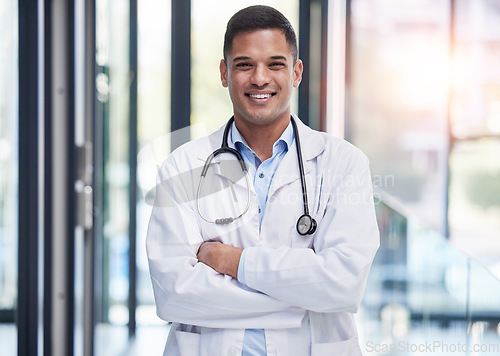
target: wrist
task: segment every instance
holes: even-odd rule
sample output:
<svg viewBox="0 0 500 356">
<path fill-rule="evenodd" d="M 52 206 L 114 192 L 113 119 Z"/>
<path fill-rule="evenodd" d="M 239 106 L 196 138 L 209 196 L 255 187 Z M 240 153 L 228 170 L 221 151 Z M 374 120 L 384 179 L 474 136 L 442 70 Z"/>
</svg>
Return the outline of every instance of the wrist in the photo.
<svg viewBox="0 0 500 356">
<path fill-rule="evenodd" d="M 219 273 L 228 275 L 237 278 L 237 275 L 240 257 L 243 250 L 239 248 L 218 242 L 206 242 L 201 245 L 197 255 L 198 261 L 207 265 L 215 270 Z"/>
<path fill-rule="evenodd" d="M 237 279 L 237 276 L 240 258 L 243 250 L 239 248 L 232 246 L 227 245 L 223 245 L 226 252 L 220 255 L 223 256 L 223 270 L 221 273 L 232 276 L 232 277 Z"/>
</svg>

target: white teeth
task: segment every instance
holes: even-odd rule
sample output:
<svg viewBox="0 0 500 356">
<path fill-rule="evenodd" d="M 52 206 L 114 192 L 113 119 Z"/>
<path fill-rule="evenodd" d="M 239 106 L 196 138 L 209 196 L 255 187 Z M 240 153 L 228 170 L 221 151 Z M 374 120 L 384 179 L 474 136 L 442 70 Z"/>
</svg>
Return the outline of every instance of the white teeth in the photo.
<svg viewBox="0 0 500 356">
<path fill-rule="evenodd" d="M 249 95 L 251 98 L 262 99 L 268 98 L 272 96 L 272 94 L 249 94 Z"/>
</svg>

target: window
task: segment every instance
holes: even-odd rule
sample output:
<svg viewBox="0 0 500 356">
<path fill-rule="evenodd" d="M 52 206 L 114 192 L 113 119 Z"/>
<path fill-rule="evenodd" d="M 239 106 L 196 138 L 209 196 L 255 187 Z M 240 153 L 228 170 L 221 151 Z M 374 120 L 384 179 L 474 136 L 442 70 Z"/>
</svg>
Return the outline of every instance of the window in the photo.
<svg viewBox="0 0 500 356">
<path fill-rule="evenodd" d="M 450 158 L 450 205 L 449 209 L 451 241 L 478 259 L 500 278 L 500 246 L 499 242 L 500 229 L 500 138 L 500 6 L 498 2 L 485 0 L 475 1 L 456 1 L 455 44 L 452 79 L 451 126 L 453 142 Z"/>
<path fill-rule="evenodd" d="M 17 352 L 17 335 L 14 323 L 14 312 L 17 302 L 17 255 L 18 232 L 17 228 L 18 218 L 18 175 L 18 101 L 18 16 L 17 1 L 8 0 L 3 2 L 0 8 L 0 45 L 2 49 L 0 53 L 0 342 L 3 346 L 2 354 L 14 356 Z"/>
<path fill-rule="evenodd" d="M 375 188 L 380 188 L 399 199 L 428 226 L 444 234 L 446 230 L 446 191 L 448 143 L 447 123 L 449 63 L 450 55 L 449 30 L 449 1 L 441 0 L 435 1 L 427 0 L 415 2 L 354 0 L 352 4 L 351 74 L 349 112 L 346 137 L 363 150 L 370 159 Z"/>
</svg>

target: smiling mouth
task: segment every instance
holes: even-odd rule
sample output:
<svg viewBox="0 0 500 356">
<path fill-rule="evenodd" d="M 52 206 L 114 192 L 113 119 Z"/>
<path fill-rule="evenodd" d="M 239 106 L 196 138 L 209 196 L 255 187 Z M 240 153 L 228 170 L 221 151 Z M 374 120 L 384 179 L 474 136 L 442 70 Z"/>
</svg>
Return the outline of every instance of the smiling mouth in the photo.
<svg viewBox="0 0 500 356">
<path fill-rule="evenodd" d="M 247 96 L 251 98 L 260 99 L 264 99 L 269 98 L 277 94 L 275 93 L 269 93 L 265 94 L 244 94 Z"/>
</svg>

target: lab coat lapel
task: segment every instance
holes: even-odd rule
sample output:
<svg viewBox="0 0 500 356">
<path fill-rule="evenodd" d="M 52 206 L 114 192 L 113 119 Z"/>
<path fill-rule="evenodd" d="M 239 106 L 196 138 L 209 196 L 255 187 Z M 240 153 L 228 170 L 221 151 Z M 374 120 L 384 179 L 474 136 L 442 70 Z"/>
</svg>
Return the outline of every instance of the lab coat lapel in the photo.
<svg viewBox="0 0 500 356">
<path fill-rule="evenodd" d="M 313 164 L 312 160 L 324 151 L 325 140 L 322 134 L 311 129 L 301 122 L 297 116 L 293 115 L 297 126 L 301 145 L 304 168 L 304 174 L 307 175 L 312 170 Z M 300 173 L 298 164 L 297 149 L 295 138 L 292 145 L 289 149 L 279 166 L 273 178 L 268 194 L 268 200 L 279 189 L 284 186 L 292 183 L 300 178 Z"/>
<path fill-rule="evenodd" d="M 300 175 L 298 165 L 297 152 L 295 142 L 291 146 L 279 165 L 273 178 L 269 189 L 268 196 L 269 200 L 275 192 L 280 188 L 293 182 L 298 179 L 300 179 Z M 304 169 L 306 174 L 311 170 L 310 165 L 304 162 Z"/>
</svg>

